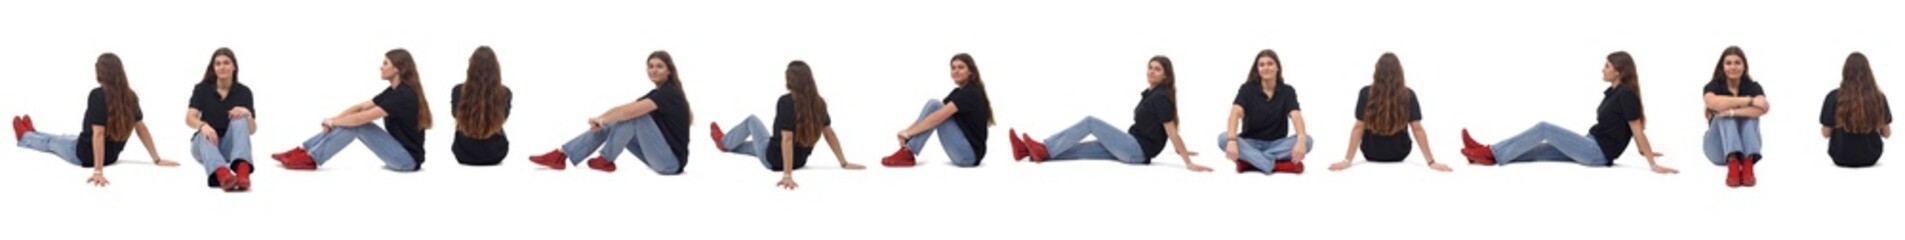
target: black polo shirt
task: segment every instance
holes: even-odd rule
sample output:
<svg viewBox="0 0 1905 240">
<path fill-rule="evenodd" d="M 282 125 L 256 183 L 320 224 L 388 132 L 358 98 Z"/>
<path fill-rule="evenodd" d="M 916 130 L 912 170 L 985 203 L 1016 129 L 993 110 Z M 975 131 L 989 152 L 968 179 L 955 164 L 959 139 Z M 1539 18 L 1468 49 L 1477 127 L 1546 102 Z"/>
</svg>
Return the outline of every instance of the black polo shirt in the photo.
<svg viewBox="0 0 1905 240">
<path fill-rule="evenodd" d="M 1764 96 L 1765 94 L 1762 86 L 1755 81 L 1742 79 L 1739 84 L 1737 93 L 1729 89 L 1724 81 L 1711 81 L 1703 88 L 1703 94 L 1708 93 L 1716 94 L 1720 96 L 1737 97 Z M 1715 112 L 1709 108 L 1707 113 L 1710 118 Z"/>
<path fill-rule="evenodd" d="M 1368 128 L 1364 129 L 1360 149 L 1368 160 L 1378 162 L 1400 162 L 1411 153 L 1413 147 L 1410 132 L 1406 126 L 1402 131 L 1389 135 L 1382 135 Z M 1405 89 L 1409 98 L 1406 104 L 1407 120 L 1404 124 L 1422 120 L 1422 112 L 1418 99 L 1412 89 Z M 1364 117 L 1368 102 L 1370 87 L 1366 86 L 1360 90 L 1354 111 L 1356 119 L 1367 124 L 1367 120 Z"/>
<path fill-rule="evenodd" d="M 796 109 L 792 96 L 788 94 L 780 97 L 777 103 L 776 114 L 773 124 L 772 135 L 767 143 L 766 151 L 763 155 L 767 161 L 767 167 L 773 171 L 781 171 L 784 167 L 781 143 L 786 136 L 780 134 L 784 131 L 793 132 L 797 127 L 797 111 L 803 111 L 807 109 Z M 818 142 L 812 145 L 802 145 L 795 143 L 793 162 L 793 168 L 798 169 L 804 167 Z M 821 123 L 824 129 L 831 124 L 830 114 L 822 113 Z"/>
<path fill-rule="evenodd" d="M 1238 134 L 1240 138 L 1246 138 L 1262 140 L 1271 140 L 1289 137 L 1289 114 L 1293 111 L 1301 110 L 1296 91 L 1291 86 L 1278 82 L 1274 90 L 1274 96 L 1266 95 L 1263 91 L 1262 81 L 1251 81 L 1241 85 L 1233 102 L 1234 105 L 1242 107 L 1243 111 L 1242 128 Z"/>
<path fill-rule="evenodd" d="M 1832 128 L 1828 152 L 1837 164 L 1844 166 L 1868 166 L 1877 161 L 1882 154 L 1884 145 L 1881 133 L 1877 131 L 1866 133 L 1851 133 L 1842 128 L 1836 127 L 1836 115 L 1839 90 L 1835 89 L 1827 94 L 1821 111 L 1819 123 L 1825 127 Z M 1879 108 L 1884 112 L 1884 123 L 1889 125 L 1892 121 L 1892 115 L 1889 105 L 1889 100 L 1881 96 Z"/>
<path fill-rule="evenodd" d="M 1145 154 L 1145 163 L 1161 154 L 1168 137 L 1164 124 L 1176 121 L 1176 106 L 1169 93 L 1170 88 L 1148 89 L 1141 93 L 1143 97 L 1134 111 L 1134 123 L 1129 127 L 1127 132 L 1135 138 Z"/>
<path fill-rule="evenodd" d="M 1643 118 L 1643 109 L 1640 97 L 1635 92 L 1619 87 L 1610 87 L 1604 91 L 1604 97 L 1597 109 L 1597 122 L 1589 131 L 1599 145 L 1610 165 L 1616 159 L 1623 154 L 1634 134 L 1628 122 Z"/>
</svg>

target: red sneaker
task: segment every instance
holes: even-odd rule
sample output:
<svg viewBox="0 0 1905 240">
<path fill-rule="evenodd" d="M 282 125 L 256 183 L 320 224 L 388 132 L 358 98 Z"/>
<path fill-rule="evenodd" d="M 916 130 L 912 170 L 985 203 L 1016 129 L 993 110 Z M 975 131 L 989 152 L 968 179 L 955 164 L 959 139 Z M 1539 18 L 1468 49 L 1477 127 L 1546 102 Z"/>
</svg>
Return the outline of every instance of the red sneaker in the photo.
<svg viewBox="0 0 1905 240">
<path fill-rule="evenodd" d="M 219 167 L 214 170 L 212 175 L 219 183 L 219 188 L 227 192 L 234 192 L 237 184 L 235 182 L 235 177 L 228 167 Z"/>
<path fill-rule="evenodd" d="M 1463 140 L 1464 148 L 1471 148 L 1486 147 L 1486 146 L 1473 139 L 1469 133 L 1467 129 L 1463 129 L 1461 133 L 1462 139 Z"/>
<path fill-rule="evenodd" d="M 26 133 L 24 126 L 20 117 L 16 116 L 11 119 L 11 123 L 16 136 L 16 142 L 22 140 L 24 133 Z M 1015 144 L 1018 142 L 1014 142 Z"/>
<path fill-rule="evenodd" d="M 239 161 L 235 163 L 233 169 L 236 174 L 233 182 L 235 185 L 233 189 L 236 191 L 248 191 L 251 185 L 250 177 L 254 170 L 253 165 L 247 160 L 245 161 Z"/>
<path fill-rule="evenodd" d="M 1276 161 L 1276 163 L 1273 166 L 1273 172 L 1284 173 L 1300 174 L 1304 172 L 1304 165 L 1298 162 L 1294 162 L 1287 159 Z"/>
<path fill-rule="evenodd" d="M 1242 173 L 1255 170 L 1252 165 L 1246 162 L 1239 160 L 1233 160 L 1236 167 L 1236 170 L 1238 173 Z"/>
<path fill-rule="evenodd" d="M 1752 187 L 1756 185 L 1756 178 L 1754 169 L 1754 165 L 1756 165 L 1756 159 L 1743 156 L 1739 158 L 1739 166 L 1740 175 L 1739 180 L 1742 186 L 1748 187 Z"/>
<path fill-rule="evenodd" d="M 1495 157 L 1490 146 L 1483 146 L 1481 147 L 1465 148 L 1460 151 L 1468 160 L 1470 164 L 1481 165 L 1492 165 L 1496 164 Z"/>
<path fill-rule="evenodd" d="M 883 158 L 882 159 L 881 164 L 887 167 L 911 167 L 916 165 L 916 160 L 912 153 L 903 147 L 891 155 Z"/>
<path fill-rule="evenodd" d="M 1734 188 L 1740 187 L 1742 185 L 1741 180 L 1741 162 L 1736 155 L 1729 155 L 1726 157 L 1727 173 L 1725 181 L 1726 186 Z"/>
<path fill-rule="evenodd" d="M 730 151 L 723 146 L 723 141 L 724 133 L 717 123 L 711 123 L 710 126 L 711 130 L 710 131 L 713 141 L 718 150 L 724 153 Z"/>
<path fill-rule="evenodd" d="M 565 154 L 558 149 L 544 154 L 531 156 L 529 160 L 536 164 L 555 170 L 564 170 L 567 165 L 565 162 L 567 158 L 566 154 Z"/>
<path fill-rule="evenodd" d="M 1008 134 L 1008 138 L 1012 149 L 1013 159 L 1015 161 L 1021 161 L 1030 156 L 1027 147 L 1016 132 L 1016 129 L 1009 129 Z"/>
<path fill-rule="evenodd" d="M 588 160 L 587 164 L 589 168 L 605 172 L 614 172 L 617 168 L 614 162 L 608 160 L 601 156 L 597 156 Z"/>
<path fill-rule="evenodd" d="M 1027 149 L 1029 155 L 1033 162 L 1040 163 L 1050 158 L 1051 155 L 1045 145 L 1034 140 L 1027 134 L 1021 136 L 1025 139 L 1021 140 Z"/>
<path fill-rule="evenodd" d="M 16 127 L 16 141 L 23 138 L 24 133 L 37 131 L 30 116 L 31 115 L 24 115 L 20 116 Z"/>
<path fill-rule="evenodd" d="M 278 160 L 285 168 L 293 170 L 315 170 L 318 166 L 305 149 L 299 147 L 283 153 L 273 154 L 274 159 Z"/>
</svg>

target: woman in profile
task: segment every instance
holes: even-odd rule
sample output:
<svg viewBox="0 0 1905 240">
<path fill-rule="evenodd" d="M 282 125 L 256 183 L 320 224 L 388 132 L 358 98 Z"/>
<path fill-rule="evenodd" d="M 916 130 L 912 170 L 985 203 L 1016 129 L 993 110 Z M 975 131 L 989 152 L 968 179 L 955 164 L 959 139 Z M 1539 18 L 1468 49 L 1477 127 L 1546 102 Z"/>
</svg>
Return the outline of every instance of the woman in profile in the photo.
<svg viewBox="0 0 1905 240">
<path fill-rule="evenodd" d="M 1014 129 L 1009 132 L 1015 160 L 1029 158 L 1035 162 L 1051 160 L 1086 159 L 1108 159 L 1130 164 L 1148 164 L 1163 151 L 1166 140 L 1172 142 L 1176 154 L 1184 161 L 1187 169 L 1196 172 L 1209 172 L 1210 168 L 1194 163 L 1190 158 L 1198 154 L 1187 150 L 1178 131 L 1178 114 L 1176 106 L 1175 75 L 1170 59 L 1164 56 L 1155 56 L 1148 60 L 1146 89 L 1141 93 L 1142 98 L 1135 108 L 1134 122 L 1126 131 L 1121 131 L 1101 119 L 1089 116 L 1080 122 L 1041 141 L 1031 138 L 1029 134 L 1019 136 Z M 1083 141 L 1086 136 L 1094 136 L 1096 141 Z"/>
<path fill-rule="evenodd" d="M 431 112 L 420 82 L 416 63 L 410 52 L 404 49 L 394 49 L 387 52 L 381 66 L 381 79 L 389 85 L 371 100 L 355 104 L 335 116 L 321 121 L 322 131 L 291 150 L 272 155 L 286 168 L 296 170 L 315 170 L 352 143 L 359 141 L 385 163 L 385 168 L 392 171 L 407 172 L 418 171 L 425 160 L 425 153 L 422 147 L 425 140 L 424 131 L 433 125 Z M 371 122 L 381 118 L 385 127 Z"/>
<path fill-rule="evenodd" d="M 838 139 L 831 125 L 831 119 L 825 99 L 819 95 L 811 67 L 806 62 L 797 60 L 789 63 L 785 73 L 785 85 L 789 92 L 781 96 L 777 102 L 773 129 L 769 130 L 758 117 L 750 115 L 731 131 L 724 133 L 716 122 L 710 125 L 713 140 L 721 151 L 757 157 L 768 170 L 782 172 L 782 177 L 776 185 L 791 190 L 799 186 L 793 179 L 793 171 L 805 166 L 815 147 L 823 137 L 842 168 L 853 170 L 865 169 L 863 165 L 848 162 L 844 156 Z M 764 139 L 763 135 L 772 135 Z"/>
<path fill-rule="evenodd" d="M 1337 171 L 1349 168 L 1357 153 L 1358 145 L 1370 162 L 1401 162 L 1411 153 L 1411 131 L 1415 142 L 1425 152 L 1422 156 L 1430 169 L 1446 172 L 1453 170 L 1446 165 L 1436 161 L 1430 149 L 1426 131 L 1421 122 L 1423 116 L 1418 98 L 1413 90 L 1405 85 L 1404 72 L 1399 59 L 1394 53 L 1383 53 L 1377 62 L 1372 84 L 1364 87 L 1360 90 L 1354 112 L 1357 120 L 1352 127 L 1347 153 L 1343 160 L 1330 166 L 1330 170 Z"/>
<path fill-rule="evenodd" d="M 689 125 L 693 118 L 688 102 L 682 89 L 676 66 L 669 54 L 664 51 L 655 51 L 646 58 L 647 78 L 657 87 L 636 100 L 612 108 L 598 116 L 587 120 L 590 128 L 559 148 L 546 153 L 529 157 L 532 162 L 551 169 L 562 170 L 569 164 L 580 164 L 587 158 L 587 166 L 598 171 L 611 172 L 616 170 L 615 159 L 625 150 L 644 162 L 650 169 L 662 175 L 676 175 L 682 173 L 688 158 Z M 600 154 L 592 159 L 587 157 L 593 152 Z"/>
<path fill-rule="evenodd" d="M 499 164 L 509 152 L 509 140 L 503 130 L 512 110 L 513 91 L 501 83 L 500 65 L 494 52 L 489 46 L 479 46 L 470 58 L 465 82 L 451 88 L 453 115 L 457 122 L 457 129 L 451 150 L 460 164 L 476 166 L 490 166 Z"/>
<path fill-rule="evenodd" d="M 882 159 L 882 165 L 889 167 L 910 167 L 916 165 L 915 157 L 923 151 L 928 137 L 938 132 L 941 149 L 945 151 L 953 164 L 960 167 L 977 167 L 986 155 L 987 130 L 994 124 L 993 113 L 984 83 L 971 55 L 962 53 L 954 56 L 950 62 L 951 78 L 955 88 L 942 100 L 928 100 L 916 121 L 899 131 L 897 139 L 901 146 L 896 152 Z"/>
<path fill-rule="evenodd" d="M 131 89 L 121 59 L 114 53 L 104 53 L 97 58 L 95 66 L 96 80 L 100 86 L 90 91 L 84 113 L 83 122 L 85 127 L 79 135 L 54 135 L 37 131 L 30 116 L 16 116 L 13 121 L 18 146 L 52 154 L 71 164 L 94 169 L 86 183 L 102 187 L 110 184 L 103 171 L 104 167 L 118 162 L 120 154 L 131 137 L 136 132 L 155 165 L 173 167 L 180 164 L 159 157 L 151 137 L 150 131 L 143 122 L 143 115 L 137 94 Z"/>
<path fill-rule="evenodd" d="M 1874 166 L 1884 151 L 1884 139 L 1889 138 L 1891 130 L 1892 115 L 1887 97 L 1878 87 L 1869 61 L 1865 55 L 1856 51 L 1848 56 L 1842 72 L 1843 77 L 1839 88 L 1832 91 L 1826 95 L 1820 116 L 1821 134 L 1829 140 L 1828 152 L 1835 165 L 1848 168 L 1861 168 Z"/>
<path fill-rule="evenodd" d="M 1473 139 L 1465 128 L 1462 135 L 1464 146 L 1462 152 L 1469 160 L 1471 164 L 1492 165 L 1541 160 L 1569 160 L 1588 166 L 1613 166 L 1613 161 L 1626 151 L 1630 139 L 1635 142 L 1653 172 L 1664 174 L 1679 173 L 1674 169 L 1661 165 L 1654 160 L 1662 154 L 1653 151 L 1645 131 L 1646 120 L 1642 106 L 1637 70 L 1634 59 L 1625 50 L 1607 54 L 1603 69 L 1603 80 L 1611 85 L 1603 91 L 1604 96 L 1597 108 L 1597 121 L 1586 136 L 1547 122 L 1541 122 L 1521 133 L 1492 145 L 1485 145 Z"/>
</svg>

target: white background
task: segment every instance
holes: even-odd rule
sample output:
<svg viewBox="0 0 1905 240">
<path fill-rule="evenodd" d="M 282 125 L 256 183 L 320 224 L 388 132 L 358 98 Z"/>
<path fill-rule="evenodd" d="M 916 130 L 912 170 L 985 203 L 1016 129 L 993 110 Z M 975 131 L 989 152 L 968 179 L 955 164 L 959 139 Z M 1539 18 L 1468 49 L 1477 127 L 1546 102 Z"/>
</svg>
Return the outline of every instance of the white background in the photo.
<svg viewBox="0 0 1905 240">
<path fill-rule="evenodd" d="M 85 92 L 94 86 L 91 64 L 101 51 L 122 54 L 162 156 L 187 164 L 177 168 L 154 168 L 136 142 L 107 173 L 116 184 L 103 189 L 82 185 L 88 171 L 21 147 L 0 151 L 0 234 L 9 239 L 136 237 L 193 238 L 476 237 L 695 238 L 776 237 L 881 239 L 1056 238 L 1434 238 L 1895 239 L 1902 201 L 1896 153 L 1875 169 L 1833 168 L 1815 122 L 1823 95 L 1836 86 L 1846 53 L 1865 51 L 1887 88 L 1900 64 L 1900 12 L 1879 2 L 1589 1 L 1558 2 L 1380 1 L 1099 2 L 955 1 L 925 2 L 634 1 L 615 4 L 556 1 L 87 2 L 25 1 L 0 4 L 1 113 L 34 115 L 42 131 L 77 134 Z M 368 151 L 353 146 L 318 172 L 288 172 L 266 159 L 251 194 L 225 194 L 203 187 L 204 174 L 187 151 L 189 129 L 182 123 L 187 97 L 216 47 L 235 48 L 243 81 L 258 94 L 257 158 L 288 149 L 318 131 L 319 120 L 380 91 L 377 69 L 383 51 L 402 46 L 416 54 L 438 126 L 429 132 L 426 171 L 408 174 L 386 172 Z M 1605 84 L 1598 79 L 1606 53 L 1630 50 L 1638 60 L 1655 150 L 1668 154 L 1661 163 L 1683 170 L 1679 175 L 1653 175 L 1632 149 L 1611 168 L 1588 168 L 1565 162 L 1479 167 L 1462 164 L 1457 133 L 1466 126 L 1486 142 L 1504 138 L 1542 120 L 1585 132 Z M 658 48 L 673 52 L 696 116 L 687 175 L 661 178 L 631 160 L 611 175 L 576 167 L 564 172 L 544 170 L 524 161 L 585 129 L 584 119 L 653 89 L 642 72 L 645 55 Z M 1145 59 L 1162 53 L 1176 60 L 1184 136 L 1200 163 L 1221 171 L 1191 174 L 1168 152 L 1149 167 L 1096 161 L 1037 164 L 1009 161 L 1006 126 L 1044 136 L 1091 114 L 1124 126 L 1143 86 Z M 829 101 L 849 159 L 873 167 L 864 171 L 839 171 L 824 149 L 798 177 L 804 188 L 792 192 L 771 188 L 778 174 L 764 171 L 752 157 L 719 153 L 705 136 L 708 122 L 730 126 L 751 113 L 770 120 L 787 60 L 809 60 Z M 1257 49 L 1281 52 L 1286 76 L 1299 92 L 1316 146 L 1306 175 L 1233 174 L 1214 143 L 1229 104 Z M 1344 153 L 1355 91 L 1369 82 L 1375 58 L 1386 50 L 1398 53 L 1422 102 L 1437 159 L 1457 166 L 1452 174 L 1422 168 L 1421 149 L 1405 164 L 1360 164 L 1344 173 L 1323 170 Z M 1721 184 L 1724 171 L 1701 156 L 1700 92 L 1724 46 L 1740 45 L 1776 107 L 1764 121 L 1766 154 L 1758 188 L 1728 189 Z M 946 63 L 957 52 L 972 52 L 990 89 L 998 121 L 984 167 L 952 168 L 934 143 L 914 169 L 878 168 L 878 158 L 896 149 L 889 136 L 914 118 L 921 103 L 951 90 Z M 519 95 L 508 130 L 516 146 L 504 166 L 458 167 L 448 149 L 454 129 L 447 90 L 461 81 L 469 53 L 480 44 L 496 48 L 507 84 Z"/>
</svg>

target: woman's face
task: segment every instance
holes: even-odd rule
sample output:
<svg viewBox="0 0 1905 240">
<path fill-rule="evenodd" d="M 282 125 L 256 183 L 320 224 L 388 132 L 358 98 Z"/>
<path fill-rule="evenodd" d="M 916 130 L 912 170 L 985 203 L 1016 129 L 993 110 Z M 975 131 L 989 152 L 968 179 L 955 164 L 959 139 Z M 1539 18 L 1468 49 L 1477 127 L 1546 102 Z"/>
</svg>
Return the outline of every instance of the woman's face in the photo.
<svg viewBox="0 0 1905 240">
<path fill-rule="evenodd" d="M 971 74 L 970 68 L 964 61 L 953 60 L 950 66 L 951 71 L 950 75 L 956 85 L 964 85 L 968 81 Z"/>
<path fill-rule="evenodd" d="M 1746 73 L 1746 64 L 1743 58 L 1738 55 L 1727 55 L 1722 58 L 1723 71 L 1727 79 L 1732 80 L 1739 80 Z"/>
<path fill-rule="evenodd" d="M 1620 74 L 1618 70 L 1612 62 L 1605 62 L 1603 72 L 1603 80 L 1607 82 L 1616 82 L 1620 78 Z"/>
<path fill-rule="evenodd" d="M 1280 63 L 1271 57 L 1265 56 L 1257 59 L 1256 66 L 1259 77 L 1266 80 L 1271 80 L 1276 78 L 1280 70 Z"/>
<path fill-rule="evenodd" d="M 1149 66 L 1147 72 L 1147 78 L 1149 84 L 1154 86 L 1161 83 L 1165 78 L 1165 72 L 1163 66 L 1159 62 L 1153 61 L 1149 63 Z"/>
<path fill-rule="evenodd" d="M 668 77 L 671 73 L 671 71 L 663 60 L 656 58 L 650 58 L 647 63 L 647 74 L 653 83 L 660 84 L 668 80 Z"/>
<path fill-rule="evenodd" d="M 213 65 L 214 72 L 218 80 L 232 80 L 236 70 L 235 62 L 228 56 L 222 55 L 214 56 Z"/>
<path fill-rule="evenodd" d="M 381 68 L 381 78 L 385 80 L 397 80 L 399 73 L 398 67 L 394 66 L 392 62 L 387 57 L 383 62 Z"/>
</svg>

